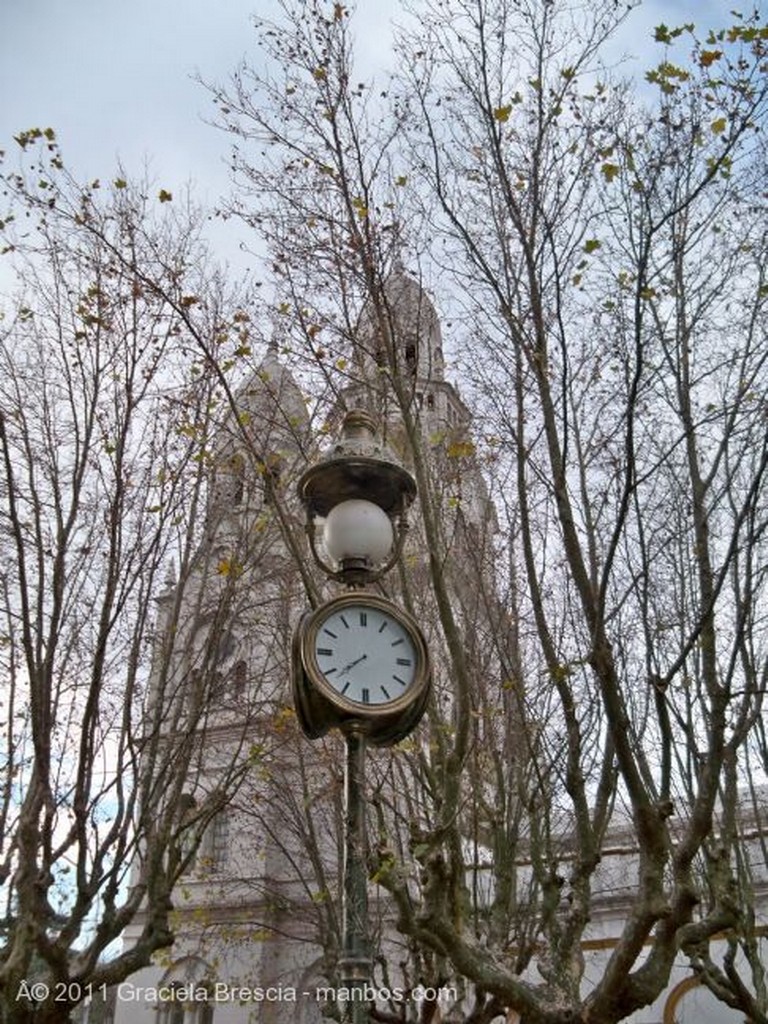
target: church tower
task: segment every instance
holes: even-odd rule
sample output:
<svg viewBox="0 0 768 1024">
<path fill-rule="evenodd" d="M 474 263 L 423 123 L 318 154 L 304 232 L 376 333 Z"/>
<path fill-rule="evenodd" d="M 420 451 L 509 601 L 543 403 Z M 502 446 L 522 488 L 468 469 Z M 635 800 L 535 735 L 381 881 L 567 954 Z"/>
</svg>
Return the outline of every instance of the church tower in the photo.
<svg viewBox="0 0 768 1024">
<path fill-rule="evenodd" d="M 477 577 L 482 576 L 489 588 L 495 589 L 495 557 L 493 546 L 498 529 L 496 514 L 481 467 L 472 430 L 472 414 L 453 382 L 446 378 L 446 365 L 438 313 L 423 286 L 398 263 L 385 279 L 376 302 L 369 299 L 362 310 L 358 324 L 353 358 L 356 368 L 355 381 L 341 391 L 342 412 L 359 405 L 374 414 L 381 431 L 406 466 L 413 466 L 413 444 L 418 444 L 426 460 L 445 550 L 459 590 L 477 592 Z M 410 421 L 414 435 L 409 441 L 405 424 L 406 416 Z"/>
<path fill-rule="evenodd" d="M 181 865 L 181 881 L 173 895 L 175 943 L 171 951 L 131 978 L 129 992 L 146 992 L 146 998 L 117 999 L 115 1024 L 233 1024 L 250 1019 L 230 989 L 277 985 L 286 960 L 301 972 L 306 942 L 286 951 L 276 940 L 286 903 L 282 893 L 296 886 L 295 844 L 279 837 L 281 791 L 288 783 L 281 766 L 288 703 L 290 638 L 297 616 L 306 603 L 290 543 L 301 532 L 294 485 L 307 460 L 311 441 L 306 400 L 272 342 L 258 366 L 232 397 L 228 411 L 200 447 L 209 478 L 201 519 L 201 536 L 158 597 L 156 650 L 150 677 L 158 743 L 172 742 L 194 722 L 197 750 L 183 791 L 167 793 L 177 812 L 178 841 L 172 854 Z M 123 936 L 126 948 L 141 928 L 141 914 Z M 271 1021 L 297 1018 L 276 1016 L 274 1007 L 260 1019 Z M 132 873 L 144 870 L 139 854 Z M 231 987 L 215 997 L 217 983 Z"/>
<path fill-rule="evenodd" d="M 394 390 L 395 384 L 408 396 L 414 411 L 418 413 L 426 429 L 465 430 L 472 417 L 454 386 L 445 379 L 445 364 L 440 323 L 434 306 L 419 282 L 405 273 L 401 265 L 397 265 L 385 280 L 376 303 L 369 300 L 363 308 L 358 324 L 354 357 L 357 381 L 344 391 L 346 405 L 357 402 L 372 411 L 380 421 L 394 429 L 401 418 Z"/>
<path fill-rule="evenodd" d="M 177 940 L 164 961 L 135 977 L 135 985 L 163 985 L 180 993 L 179 1001 L 159 998 L 118 1005 L 116 1024 L 242 1024 L 253 1019 L 268 1024 L 320 1024 L 323 1015 L 314 993 L 327 982 L 338 954 L 340 863 L 341 754 L 333 735 L 312 746 L 300 736 L 290 709 L 289 650 L 292 631 L 307 602 L 289 544 L 302 533 L 295 486 L 312 453 L 306 401 L 272 343 L 258 368 L 234 396 L 234 406 L 210 439 L 210 473 L 204 535 L 182 583 L 171 583 L 160 599 L 160 626 L 173 650 L 173 682 L 154 680 L 159 701 L 188 700 L 196 686 L 208 694 L 209 707 L 202 719 L 200 769 L 180 803 L 180 821 L 191 821 L 190 841 L 196 848 L 175 898 Z M 373 412 L 384 438 L 406 465 L 413 463 L 415 436 L 428 466 L 430 500 L 439 513 L 441 549 L 458 618 L 467 628 L 468 657 L 498 629 L 502 612 L 493 597 L 495 515 L 471 435 L 471 412 L 446 376 L 440 323 L 434 306 L 419 283 L 397 266 L 383 284 L 379 303 L 367 302 L 359 318 L 350 382 L 340 390 L 335 416 L 357 406 Z M 404 583 L 437 650 L 442 641 L 429 586 L 429 554 L 421 528 L 416 524 L 404 560 Z M 210 1001 L 181 998 L 190 982 L 215 992 L 217 983 L 260 992 L 258 1006 L 226 998 Z M 215 807 L 219 778 L 234 768 L 243 772 L 234 799 Z M 435 692 L 449 703 L 451 680 L 444 671 Z"/>
</svg>

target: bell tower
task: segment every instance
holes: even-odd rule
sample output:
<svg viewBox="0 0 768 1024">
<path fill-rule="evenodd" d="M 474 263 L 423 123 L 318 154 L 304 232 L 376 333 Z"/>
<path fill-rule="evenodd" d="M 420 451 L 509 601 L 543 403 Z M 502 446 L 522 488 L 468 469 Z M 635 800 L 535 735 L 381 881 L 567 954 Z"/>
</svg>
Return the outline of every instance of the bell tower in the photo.
<svg viewBox="0 0 768 1024">
<path fill-rule="evenodd" d="M 292 866 L 296 842 L 278 821 L 282 795 L 295 766 L 290 754 L 290 639 L 296 616 L 307 604 L 286 535 L 300 524 L 294 485 L 305 465 L 311 439 L 306 400 L 272 340 L 260 362 L 231 397 L 228 408 L 200 452 L 209 472 L 199 542 L 168 581 L 158 601 L 156 653 L 149 680 L 169 744 L 182 735 L 196 749 L 183 791 L 167 794 L 178 808 L 172 855 L 180 865 L 180 878 L 173 892 L 175 942 L 165 958 L 133 976 L 137 989 L 171 995 L 117 1004 L 115 1024 L 215 1024 L 243 1019 L 235 996 L 215 1003 L 204 996 L 219 983 L 275 989 L 304 970 L 309 941 L 286 945 L 281 936 L 291 927 L 283 920 L 300 883 Z M 294 1006 L 278 1002 L 265 1008 L 264 1021 L 287 1020 Z M 123 935 L 126 947 L 141 934 L 141 914 Z M 137 855 L 133 877 L 143 869 Z"/>
<path fill-rule="evenodd" d="M 309 420 L 305 401 L 292 375 L 279 359 L 277 341 L 273 339 L 257 368 L 234 395 L 234 406 L 217 430 L 212 447 L 212 476 L 209 490 L 207 514 L 209 533 L 241 527 L 243 521 L 264 512 L 301 469 L 309 442 Z"/>
<path fill-rule="evenodd" d="M 420 283 L 406 273 L 399 262 L 386 278 L 376 301 L 368 299 L 358 321 L 354 359 L 359 382 L 344 390 L 344 401 L 347 409 L 356 404 L 368 407 L 385 428 L 395 429 L 400 419 L 401 400 L 394 401 L 393 390 L 399 389 L 429 436 L 441 430 L 459 434 L 468 428 L 472 416 L 454 386 L 445 379 L 445 364 L 440 323 L 435 307 Z"/>
<path fill-rule="evenodd" d="M 263 1024 L 319 1024 L 323 1014 L 316 995 L 333 975 L 338 957 L 334 945 L 340 876 L 337 811 L 340 797 L 337 750 L 332 736 L 310 747 L 300 735 L 290 704 L 290 638 L 307 603 L 294 559 L 285 540 L 285 525 L 301 528 L 296 487 L 311 451 L 310 426 L 306 401 L 272 341 L 259 365 L 233 396 L 232 405 L 208 445 L 211 472 L 203 535 L 190 571 L 163 596 L 164 625 L 176 659 L 177 692 L 184 695 L 207 679 L 210 712 L 201 735 L 201 771 L 180 803 L 180 814 L 193 820 L 215 789 L 222 766 L 243 766 L 244 784 L 196 835 L 199 851 L 173 895 L 177 915 L 176 940 L 166 962 L 136 975 L 136 984 L 182 988 L 193 963 L 195 981 L 251 986 L 281 994 L 257 1007 Z M 404 552 L 406 583 L 419 624 L 436 654 L 434 696 L 447 716 L 452 703 L 452 680 L 441 653 L 442 636 L 430 582 L 430 553 L 438 550 L 457 619 L 468 637 L 467 656 L 483 662 L 482 678 L 497 678 L 483 638 L 498 634 L 504 614 L 494 601 L 494 511 L 471 437 L 471 413 L 446 375 L 440 322 L 434 305 L 419 282 L 397 265 L 386 279 L 376 301 L 368 300 L 359 317 L 348 384 L 338 392 L 337 415 L 362 406 L 376 418 L 380 433 L 404 465 L 413 464 L 413 450 L 403 423 L 404 407 L 416 430 L 427 467 L 429 500 L 440 524 L 428 541 L 417 512 Z M 175 1024 L 176 1004 L 121 1005 L 115 1024 Z M 183 1024 L 233 1024 L 246 1018 L 238 1006 L 221 1004 L 186 1005 Z M 398 940 L 382 906 L 383 944 Z M 382 595 L 402 584 L 396 580 L 382 585 Z"/>
<path fill-rule="evenodd" d="M 411 457 L 403 426 L 403 409 L 407 407 L 426 451 L 430 452 L 430 468 L 441 496 L 445 520 L 458 520 L 461 530 L 470 529 L 476 538 L 460 546 L 477 549 L 477 538 L 481 536 L 484 550 L 497 530 L 496 515 L 480 465 L 472 435 L 472 415 L 455 385 L 447 378 L 440 321 L 434 305 L 421 283 L 398 262 L 384 281 L 377 299 L 368 298 L 359 317 L 353 359 L 357 379 L 341 392 L 341 411 L 360 406 L 369 410 L 378 422 L 381 434 L 408 466 Z"/>
</svg>

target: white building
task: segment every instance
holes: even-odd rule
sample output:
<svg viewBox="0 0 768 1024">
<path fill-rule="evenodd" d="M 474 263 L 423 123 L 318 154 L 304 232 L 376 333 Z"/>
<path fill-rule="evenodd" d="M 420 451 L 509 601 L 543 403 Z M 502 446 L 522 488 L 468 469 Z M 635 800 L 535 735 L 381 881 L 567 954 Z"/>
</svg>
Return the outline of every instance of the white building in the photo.
<svg viewBox="0 0 768 1024">
<path fill-rule="evenodd" d="M 115 1024 L 271 1024 L 320 1022 L 339 940 L 338 895 L 340 890 L 339 803 L 342 757 L 337 738 L 311 744 L 299 735 L 290 711 L 289 649 L 292 630 L 307 602 L 278 518 L 284 514 L 298 528 L 300 516 L 293 497 L 296 479 L 312 453 L 306 402 L 273 346 L 237 398 L 238 416 L 230 415 L 215 440 L 206 537 L 181 601 L 173 583 L 159 600 L 161 640 L 175 606 L 179 625 L 173 636 L 175 682 L 161 691 L 184 703 L 200 674 L 216 673 L 221 695 L 208 720 L 199 774 L 191 783 L 180 814 L 193 817 L 216 792 L 217 772 L 238 757 L 249 767 L 236 797 L 212 816 L 174 902 L 176 943 L 167 953 L 121 986 L 117 994 Z M 423 436 L 430 440 L 435 472 L 443 488 L 452 541 L 451 587 L 462 591 L 463 613 L 477 623 L 473 643 L 501 630 L 505 610 L 497 603 L 481 605 L 480 574 L 488 584 L 482 594 L 495 591 L 493 539 L 496 516 L 470 441 L 471 414 L 454 386 L 446 379 L 438 316 L 418 284 L 398 270 L 386 284 L 387 300 L 400 319 L 391 332 L 367 310 L 362 314 L 356 359 L 357 380 L 341 390 L 343 406 L 366 405 L 376 414 L 389 443 L 408 455 L 393 396 L 382 384 L 381 364 L 394 360 L 386 339 L 397 338 L 395 361 L 412 394 L 412 408 Z M 610 832 L 596 878 L 594 911 L 583 946 L 585 987 L 599 977 L 627 909 L 637 863 L 631 835 L 617 824 Z M 629 1019 L 634 1024 L 734 1024 L 742 1018 L 698 987 L 682 957 L 665 997 Z M 388 950 L 397 985 L 397 961 L 402 955 L 385 900 L 371 887 L 372 940 Z M 412 585 L 417 592 L 425 554 L 417 542 L 405 553 Z M 436 697 L 450 702 L 450 685 L 437 674 Z M 763 872 L 757 892 L 765 909 L 768 880 Z"/>
</svg>

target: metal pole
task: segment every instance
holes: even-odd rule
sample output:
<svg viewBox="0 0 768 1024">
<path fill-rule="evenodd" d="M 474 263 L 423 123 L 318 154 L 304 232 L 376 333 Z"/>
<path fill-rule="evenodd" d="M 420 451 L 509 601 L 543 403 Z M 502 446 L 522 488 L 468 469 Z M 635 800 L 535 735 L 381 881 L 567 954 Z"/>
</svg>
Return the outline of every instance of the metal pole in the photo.
<svg viewBox="0 0 768 1024">
<path fill-rule="evenodd" d="M 350 992 L 343 1020 L 349 1024 L 367 1024 L 369 1017 L 366 997 L 370 994 L 370 978 L 371 964 L 368 946 L 368 932 L 365 804 L 363 794 L 366 748 L 364 735 L 354 727 L 346 732 L 344 897 L 343 904 L 343 950 L 339 965 L 342 986 Z"/>
</svg>

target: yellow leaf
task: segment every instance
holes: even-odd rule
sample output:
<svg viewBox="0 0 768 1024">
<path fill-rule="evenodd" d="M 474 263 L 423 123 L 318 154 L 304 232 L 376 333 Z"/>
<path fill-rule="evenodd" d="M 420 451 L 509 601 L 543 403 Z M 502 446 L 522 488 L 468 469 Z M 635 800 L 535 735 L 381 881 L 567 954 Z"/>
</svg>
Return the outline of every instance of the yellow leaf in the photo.
<svg viewBox="0 0 768 1024">
<path fill-rule="evenodd" d="M 709 67 L 723 55 L 723 51 L 719 50 L 705 50 L 701 52 L 699 59 L 699 63 L 701 67 Z"/>
<path fill-rule="evenodd" d="M 224 576 L 232 576 L 236 577 L 241 575 L 243 571 L 243 565 L 233 558 L 225 557 L 220 560 L 217 566 L 217 574 Z"/>
<path fill-rule="evenodd" d="M 711 124 L 711 129 L 714 134 L 722 134 L 725 130 L 727 122 L 726 118 L 723 117 L 713 120 Z"/>
<path fill-rule="evenodd" d="M 161 189 L 158 195 L 159 200 L 161 203 L 170 202 L 172 199 L 172 193 L 164 189 Z"/>
<path fill-rule="evenodd" d="M 615 177 L 619 174 L 620 169 L 619 165 L 611 163 L 604 163 L 601 167 L 601 171 L 605 179 L 608 183 L 612 182 Z"/>
<path fill-rule="evenodd" d="M 588 239 L 584 245 L 584 251 L 589 254 L 595 251 L 601 247 L 601 242 L 597 239 Z"/>
<path fill-rule="evenodd" d="M 354 197 L 352 200 L 352 204 L 358 216 L 361 220 L 366 218 L 368 214 L 368 208 L 364 201 L 361 197 Z"/>
<path fill-rule="evenodd" d="M 512 105 L 506 105 L 493 110 L 493 116 L 495 120 L 502 123 L 508 121 L 512 109 Z"/>
<path fill-rule="evenodd" d="M 452 458 L 471 457 L 475 452 L 475 445 L 470 441 L 457 441 L 450 444 L 447 449 L 447 455 Z"/>
<path fill-rule="evenodd" d="M 561 664 L 553 667 L 550 673 L 552 680 L 556 683 L 563 683 L 568 677 L 572 675 L 572 670 L 570 666 L 566 664 Z"/>
</svg>

